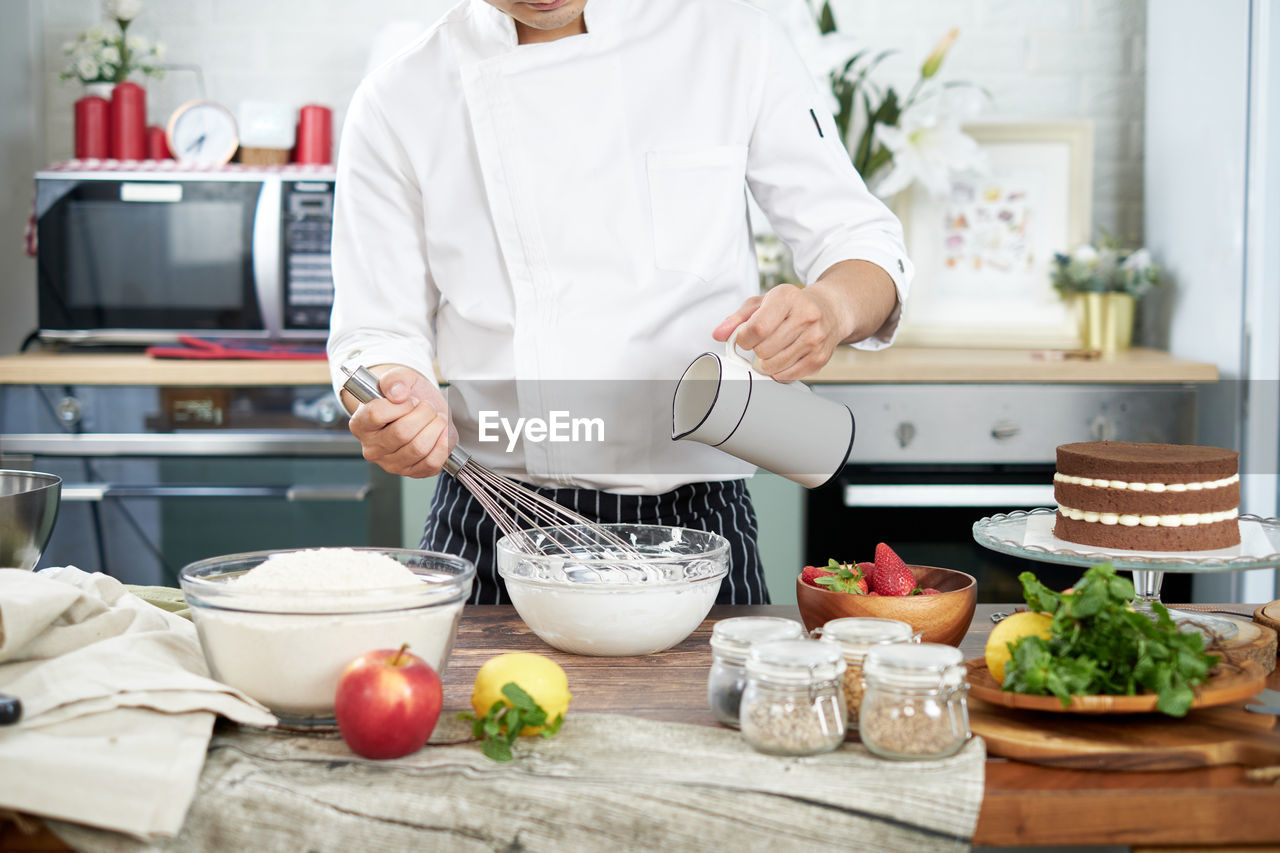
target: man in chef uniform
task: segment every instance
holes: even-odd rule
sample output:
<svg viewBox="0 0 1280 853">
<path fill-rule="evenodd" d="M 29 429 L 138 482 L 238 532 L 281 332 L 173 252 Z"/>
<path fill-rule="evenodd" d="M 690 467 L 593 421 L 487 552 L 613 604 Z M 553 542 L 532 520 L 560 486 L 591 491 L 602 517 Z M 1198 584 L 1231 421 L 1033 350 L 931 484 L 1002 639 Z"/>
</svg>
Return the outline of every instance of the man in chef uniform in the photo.
<svg viewBox="0 0 1280 853">
<path fill-rule="evenodd" d="M 864 186 L 838 136 L 825 96 L 774 19 L 739 0 L 463 0 L 411 46 L 369 74 L 352 98 L 341 139 L 332 248 L 335 295 L 328 352 L 336 388 L 344 381 L 341 364 L 362 363 L 378 375 L 385 398 L 362 405 L 341 392 L 366 458 L 396 475 L 439 478 L 420 548 L 459 554 L 478 566 L 471 603 L 507 603 L 495 563 L 496 527 L 470 493 L 441 467 L 456 441 L 482 463 L 597 521 L 675 525 L 714 531 L 729 539 L 731 566 L 719 602 L 758 605 L 769 601 L 756 543 L 756 520 L 744 482 L 755 469 L 711 447 L 671 440 L 671 387 L 694 357 L 736 332 L 739 347 L 754 351 L 760 369 L 780 381 L 800 380 L 825 364 L 840 343 L 876 350 L 892 343 L 911 276 L 899 222 Z M 567 386 L 575 389 L 576 415 L 600 418 L 609 432 L 581 458 L 551 441 L 495 441 L 481 414 L 546 419 Z M 805 286 L 780 285 L 761 296 L 746 198 L 747 188 L 793 255 L 795 271 Z M 435 382 L 437 370 L 449 383 L 447 401 Z"/>
</svg>

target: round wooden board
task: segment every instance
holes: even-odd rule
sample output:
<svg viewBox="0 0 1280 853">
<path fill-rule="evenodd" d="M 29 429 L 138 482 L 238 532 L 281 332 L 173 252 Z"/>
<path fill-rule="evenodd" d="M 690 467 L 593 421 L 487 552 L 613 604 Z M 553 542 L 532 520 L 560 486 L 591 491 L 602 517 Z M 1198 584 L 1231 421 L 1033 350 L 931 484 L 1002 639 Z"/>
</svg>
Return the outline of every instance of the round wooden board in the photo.
<svg viewBox="0 0 1280 853">
<path fill-rule="evenodd" d="M 1122 771 L 1160 771 L 1231 764 L 1265 766 L 1280 763 L 1280 739 L 1275 716 L 1246 712 L 1240 703 L 1194 710 L 1182 719 L 1159 714 L 1131 715 L 1122 717 L 1095 715 L 1053 715 L 998 706 L 976 699 L 970 703 L 970 730 L 985 740 L 988 755 L 1049 766 L 1079 769 Z"/>
<path fill-rule="evenodd" d="M 1171 609 L 1194 614 L 1203 614 L 1214 619 L 1230 622 L 1237 628 L 1234 636 L 1213 646 L 1210 651 L 1223 654 L 1226 659 L 1233 662 L 1248 660 L 1259 664 L 1268 675 L 1277 667 L 1277 634 L 1275 629 L 1257 621 L 1234 615 L 1213 611 L 1209 606 L 1199 607 L 1195 605 L 1174 605 Z"/>
<path fill-rule="evenodd" d="M 1280 633 L 1280 600 L 1276 600 L 1258 607 L 1254 612 L 1253 620 L 1260 625 L 1269 628 L 1275 632 Z"/>
<path fill-rule="evenodd" d="M 1057 697 L 1016 693 L 1002 690 L 988 670 L 984 659 L 979 658 L 967 661 L 969 688 L 972 696 L 994 705 L 1024 710 L 1073 714 L 1142 714 L 1156 712 L 1157 697 L 1153 694 L 1126 696 L 1097 695 L 1073 697 L 1070 704 L 1065 708 Z M 1266 686 L 1266 674 L 1260 665 L 1248 660 L 1222 664 L 1206 683 L 1198 688 L 1192 707 L 1199 708 L 1228 704 L 1252 697 Z"/>
</svg>

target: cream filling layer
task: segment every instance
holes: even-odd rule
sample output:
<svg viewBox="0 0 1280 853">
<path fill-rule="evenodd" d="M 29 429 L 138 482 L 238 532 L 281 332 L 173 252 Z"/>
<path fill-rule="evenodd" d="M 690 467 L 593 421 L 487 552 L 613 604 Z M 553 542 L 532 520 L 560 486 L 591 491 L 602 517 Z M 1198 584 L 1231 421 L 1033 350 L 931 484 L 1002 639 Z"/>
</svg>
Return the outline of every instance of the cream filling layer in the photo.
<svg viewBox="0 0 1280 853">
<path fill-rule="evenodd" d="M 1238 474 L 1220 480 L 1186 483 L 1149 483 L 1082 477 L 1055 472 L 1054 481 L 1068 484 L 1140 492 L 1162 493 L 1167 492 L 1190 492 L 1216 489 L 1231 485 L 1239 481 Z"/>
<path fill-rule="evenodd" d="M 1057 509 L 1064 516 L 1072 520 L 1096 523 L 1112 526 L 1117 525 L 1129 527 L 1174 527 L 1193 526 L 1228 521 L 1238 517 L 1238 508 L 1208 513 L 1171 514 L 1167 515 L 1145 514 L 1123 514 L 1086 511 L 1059 505 Z"/>
</svg>

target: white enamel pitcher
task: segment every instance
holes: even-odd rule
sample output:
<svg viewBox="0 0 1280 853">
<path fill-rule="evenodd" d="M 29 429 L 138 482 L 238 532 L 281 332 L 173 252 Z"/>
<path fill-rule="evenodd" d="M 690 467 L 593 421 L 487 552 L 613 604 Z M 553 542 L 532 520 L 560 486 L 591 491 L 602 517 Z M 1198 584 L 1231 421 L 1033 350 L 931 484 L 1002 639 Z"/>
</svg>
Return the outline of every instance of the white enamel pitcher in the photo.
<svg viewBox="0 0 1280 853">
<path fill-rule="evenodd" d="M 851 451 L 855 432 L 854 416 L 847 406 L 819 395 L 801 382 L 781 383 L 754 369 L 752 360 L 738 353 L 735 330 L 725 345 L 725 353 L 704 352 L 689 365 L 676 386 L 673 403 L 672 438 L 697 441 L 813 489 L 833 479 L 844 466 Z"/>
</svg>

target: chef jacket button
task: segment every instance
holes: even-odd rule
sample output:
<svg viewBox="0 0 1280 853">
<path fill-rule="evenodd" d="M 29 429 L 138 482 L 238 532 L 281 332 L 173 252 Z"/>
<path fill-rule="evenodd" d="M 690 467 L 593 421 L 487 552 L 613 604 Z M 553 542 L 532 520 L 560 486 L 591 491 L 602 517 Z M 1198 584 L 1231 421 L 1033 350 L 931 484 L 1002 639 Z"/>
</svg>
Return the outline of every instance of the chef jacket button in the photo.
<svg viewBox="0 0 1280 853">
<path fill-rule="evenodd" d="M 897 265 L 900 273 L 905 273 L 905 267 L 902 259 L 897 259 Z"/>
</svg>

